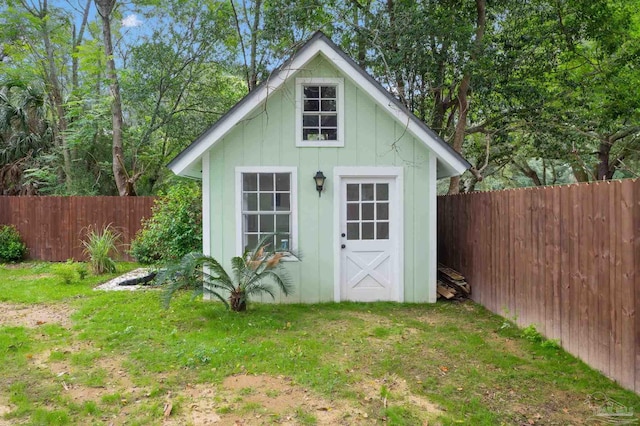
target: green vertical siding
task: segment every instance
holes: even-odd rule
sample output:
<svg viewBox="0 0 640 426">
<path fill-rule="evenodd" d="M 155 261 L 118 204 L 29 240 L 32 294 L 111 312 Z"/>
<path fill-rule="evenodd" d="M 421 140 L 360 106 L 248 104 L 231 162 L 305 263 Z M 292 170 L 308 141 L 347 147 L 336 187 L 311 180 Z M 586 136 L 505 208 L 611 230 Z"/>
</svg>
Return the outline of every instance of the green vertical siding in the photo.
<svg viewBox="0 0 640 426">
<path fill-rule="evenodd" d="M 334 297 L 334 264 L 333 183 L 333 166 L 402 166 L 404 170 L 404 296 L 406 302 L 422 302 L 430 299 L 426 279 L 427 274 L 426 249 L 430 236 L 426 221 L 426 210 L 434 207 L 430 202 L 436 200 L 428 194 L 428 149 L 406 132 L 405 124 L 397 122 L 346 77 L 342 75 L 322 57 L 317 57 L 294 76 L 282 87 L 270 95 L 265 105 L 261 105 L 209 151 L 210 159 L 209 183 L 211 194 L 211 254 L 228 266 L 230 258 L 236 254 L 236 193 L 235 170 L 237 166 L 290 166 L 297 167 L 298 245 L 303 258 L 298 262 L 287 262 L 286 267 L 295 284 L 295 293 L 288 298 L 278 297 L 279 302 L 317 302 L 332 301 Z M 345 146 L 336 148 L 296 148 L 295 143 L 295 77 L 343 77 L 345 84 Z M 322 197 L 318 197 L 312 177 L 317 170 L 322 170 L 328 178 Z"/>
</svg>

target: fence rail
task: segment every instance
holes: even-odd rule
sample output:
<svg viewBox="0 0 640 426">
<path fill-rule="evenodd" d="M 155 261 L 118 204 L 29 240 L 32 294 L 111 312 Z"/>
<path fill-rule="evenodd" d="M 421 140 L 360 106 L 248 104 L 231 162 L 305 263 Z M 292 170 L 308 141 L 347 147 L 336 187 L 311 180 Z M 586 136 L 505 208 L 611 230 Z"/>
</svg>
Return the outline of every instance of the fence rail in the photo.
<svg viewBox="0 0 640 426">
<path fill-rule="evenodd" d="M 559 339 L 565 349 L 627 388 L 640 394 L 640 270 L 640 229 L 640 180 L 626 180 L 599 183 L 466 194 L 438 197 L 438 240 L 439 260 L 463 273 L 471 284 L 474 300 L 496 313 L 515 319 L 522 326 L 533 324 L 548 338 Z"/>
<path fill-rule="evenodd" d="M 122 234 L 122 242 L 118 248 L 124 260 L 132 260 L 126 253 L 126 248 L 141 226 L 141 219 L 151 216 L 151 210 L 155 197 L 38 197 L 17 197 L 1 196 L 0 201 L 0 224 L 15 225 L 29 249 L 29 258 L 48 261 L 64 261 L 68 259 L 80 260 L 85 258 L 81 241 L 89 227 L 100 230 L 109 223 Z"/>
</svg>

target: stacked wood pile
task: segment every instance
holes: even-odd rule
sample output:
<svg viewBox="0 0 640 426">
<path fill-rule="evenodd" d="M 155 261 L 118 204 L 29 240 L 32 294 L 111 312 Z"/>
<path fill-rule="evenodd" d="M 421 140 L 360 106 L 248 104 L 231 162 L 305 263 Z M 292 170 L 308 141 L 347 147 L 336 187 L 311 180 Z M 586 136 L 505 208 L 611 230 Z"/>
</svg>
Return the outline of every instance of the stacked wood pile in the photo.
<svg viewBox="0 0 640 426">
<path fill-rule="evenodd" d="M 458 272 L 440 263 L 438 265 L 438 274 L 437 287 L 438 299 L 443 298 L 449 300 L 453 299 L 458 300 L 467 299 L 471 293 L 470 285 L 466 282 L 465 277 Z"/>
</svg>

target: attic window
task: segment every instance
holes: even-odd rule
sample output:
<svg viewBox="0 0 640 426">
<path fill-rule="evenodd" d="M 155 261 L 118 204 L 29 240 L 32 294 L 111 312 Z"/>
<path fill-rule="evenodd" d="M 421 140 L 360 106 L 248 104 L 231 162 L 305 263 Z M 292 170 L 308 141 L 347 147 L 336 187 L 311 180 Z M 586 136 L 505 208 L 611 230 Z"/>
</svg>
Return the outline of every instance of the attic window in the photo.
<svg viewBox="0 0 640 426">
<path fill-rule="evenodd" d="M 296 79 L 297 105 L 296 128 L 297 132 L 297 147 L 339 147 L 344 146 L 344 112 L 343 93 L 344 89 L 343 80 L 338 78 L 326 78 L 304 79 Z"/>
</svg>

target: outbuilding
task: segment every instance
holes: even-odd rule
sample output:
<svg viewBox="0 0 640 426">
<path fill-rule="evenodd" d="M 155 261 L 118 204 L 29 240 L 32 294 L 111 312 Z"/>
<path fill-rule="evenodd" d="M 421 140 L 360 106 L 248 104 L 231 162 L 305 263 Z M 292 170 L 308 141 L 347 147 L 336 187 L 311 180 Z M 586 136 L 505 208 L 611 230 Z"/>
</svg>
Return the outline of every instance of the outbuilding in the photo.
<svg viewBox="0 0 640 426">
<path fill-rule="evenodd" d="M 296 286 L 293 295 L 279 297 L 280 302 L 374 301 L 435 302 L 437 266 L 436 211 L 436 179 L 462 174 L 471 165 L 467 162 L 321 32 L 317 32 L 262 84 L 252 91 L 170 163 L 169 168 L 178 175 L 202 179 L 203 197 L 203 251 L 227 266 L 231 259 L 254 245 L 262 235 L 272 234 L 275 248 L 289 253 L 286 267 Z"/>
</svg>

